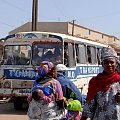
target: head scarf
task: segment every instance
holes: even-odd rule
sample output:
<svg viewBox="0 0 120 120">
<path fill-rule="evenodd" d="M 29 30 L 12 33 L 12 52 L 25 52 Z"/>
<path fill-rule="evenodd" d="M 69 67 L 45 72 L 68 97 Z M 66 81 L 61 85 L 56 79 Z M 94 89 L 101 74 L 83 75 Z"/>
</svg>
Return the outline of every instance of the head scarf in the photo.
<svg viewBox="0 0 120 120">
<path fill-rule="evenodd" d="M 103 47 L 101 50 L 101 61 L 104 61 L 106 59 L 113 58 L 117 59 L 117 54 L 115 50 L 113 49 L 115 48 L 109 47 Z"/>
<path fill-rule="evenodd" d="M 45 76 L 49 73 L 50 73 L 52 68 L 54 68 L 54 66 L 52 62 L 44 61 L 42 63 L 41 61 L 40 67 L 38 69 L 38 74 L 40 77 L 44 77 Z"/>
</svg>

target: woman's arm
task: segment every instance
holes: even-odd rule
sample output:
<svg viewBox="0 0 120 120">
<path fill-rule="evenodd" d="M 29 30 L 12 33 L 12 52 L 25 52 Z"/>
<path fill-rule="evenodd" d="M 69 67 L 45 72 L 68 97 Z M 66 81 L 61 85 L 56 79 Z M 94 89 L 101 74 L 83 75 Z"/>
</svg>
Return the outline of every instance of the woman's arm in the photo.
<svg viewBox="0 0 120 120">
<path fill-rule="evenodd" d="M 94 113 L 96 108 L 96 100 L 94 99 L 90 101 L 86 101 L 86 102 L 83 108 L 81 120 L 87 120 L 87 118 L 93 118 L 94 117 Z"/>
<path fill-rule="evenodd" d="M 62 89 L 61 84 L 60 85 L 59 81 L 55 80 L 53 84 L 53 87 L 56 100 L 57 106 L 60 108 L 64 108 L 64 101 Z"/>
</svg>

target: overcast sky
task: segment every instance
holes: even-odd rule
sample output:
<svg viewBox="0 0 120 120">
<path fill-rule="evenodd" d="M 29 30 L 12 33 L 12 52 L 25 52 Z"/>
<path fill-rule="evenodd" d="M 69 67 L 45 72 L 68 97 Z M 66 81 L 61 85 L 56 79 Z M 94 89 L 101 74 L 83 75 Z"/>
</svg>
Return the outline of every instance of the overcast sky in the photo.
<svg viewBox="0 0 120 120">
<path fill-rule="evenodd" d="M 77 20 L 74 22 L 80 25 L 97 31 L 116 36 L 116 37 L 120 37 L 120 0 L 38 0 L 38 21 L 45 22 L 66 22 L 68 21 Z M 7 33 L 10 31 L 18 27 L 27 22 L 33 21 L 32 20 L 32 0 L 0 0 L 0 16 L 1 14 L 0 21 L 0 38 L 4 37 L 9 34 Z"/>
</svg>

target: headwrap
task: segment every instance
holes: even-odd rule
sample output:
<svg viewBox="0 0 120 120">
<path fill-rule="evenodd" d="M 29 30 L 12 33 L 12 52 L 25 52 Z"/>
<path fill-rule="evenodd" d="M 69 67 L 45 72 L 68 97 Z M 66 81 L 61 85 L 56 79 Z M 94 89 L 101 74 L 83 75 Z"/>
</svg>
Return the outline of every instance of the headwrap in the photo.
<svg viewBox="0 0 120 120">
<path fill-rule="evenodd" d="M 110 47 L 103 47 L 101 50 L 101 61 L 102 61 L 109 58 L 113 58 L 117 59 L 117 54 L 115 50 L 113 49 L 115 48 L 113 48 L 109 46 Z"/>
<path fill-rule="evenodd" d="M 90 80 L 88 90 L 87 97 L 87 101 L 89 101 L 93 99 L 95 95 L 98 91 L 107 91 L 112 83 L 116 82 L 120 82 L 120 76 L 116 71 L 111 74 L 108 74 L 104 72 L 103 73 L 99 73 L 96 77 L 94 77 Z"/>
<path fill-rule="evenodd" d="M 55 67 L 54 66 L 52 62 L 44 61 L 42 63 L 41 61 L 40 67 L 38 69 L 38 74 L 40 77 L 44 77 L 46 75 L 50 72 L 51 72 L 51 69 Z"/>
</svg>

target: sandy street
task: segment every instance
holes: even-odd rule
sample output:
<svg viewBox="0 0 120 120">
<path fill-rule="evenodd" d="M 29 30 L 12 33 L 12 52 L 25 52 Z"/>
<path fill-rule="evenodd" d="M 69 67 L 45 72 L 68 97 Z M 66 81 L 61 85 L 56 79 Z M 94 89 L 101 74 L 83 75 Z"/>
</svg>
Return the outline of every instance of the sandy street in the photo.
<svg viewBox="0 0 120 120">
<path fill-rule="evenodd" d="M 11 103 L 6 103 L 4 104 L 0 104 L 0 120 L 28 120 L 27 114 L 27 110 L 20 110 L 18 111 L 13 108 L 13 104 Z M 89 120 L 91 119 L 86 119 Z"/>
<path fill-rule="evenodd" d="M 28 118 L 26 114 L 27 114 L 27 110 L 19 110 L 21 111 L 14 110 L 13 105 L 12 103 L 6 103 L 4 104 L 0 104 L 0 120 L 28 120 Z"/>
</svg>

